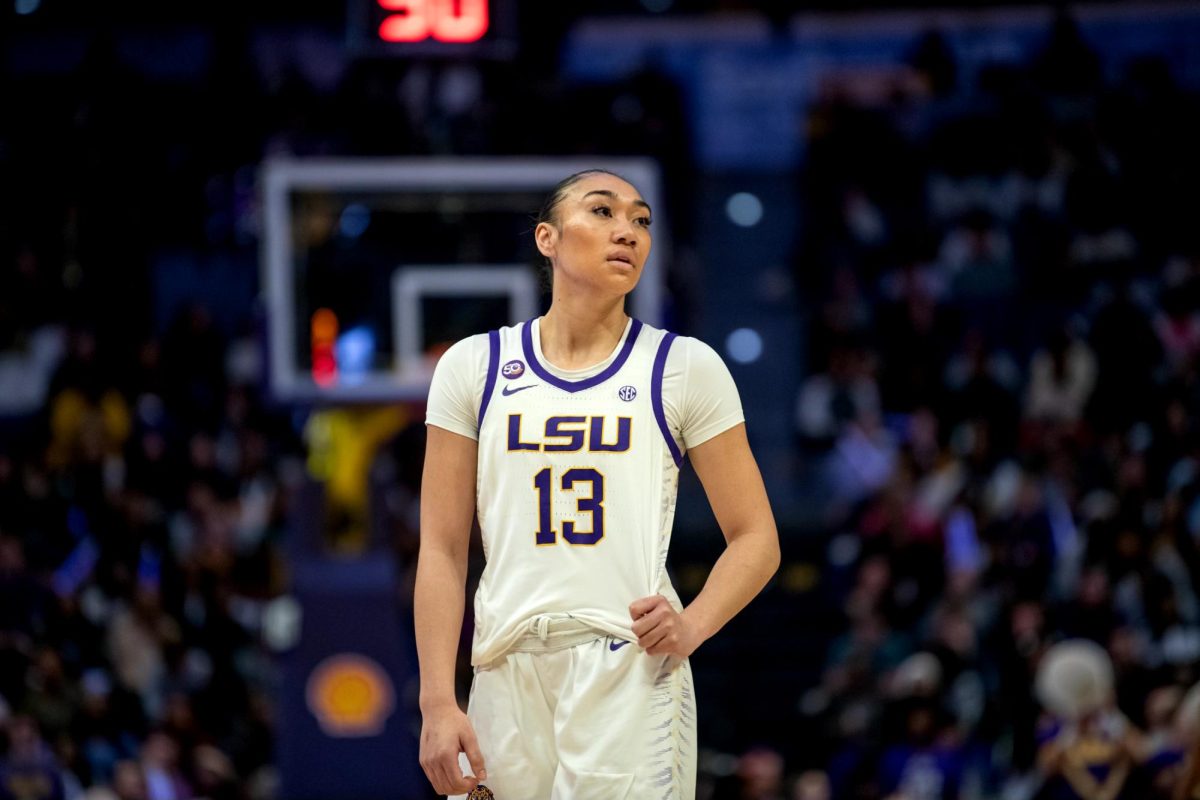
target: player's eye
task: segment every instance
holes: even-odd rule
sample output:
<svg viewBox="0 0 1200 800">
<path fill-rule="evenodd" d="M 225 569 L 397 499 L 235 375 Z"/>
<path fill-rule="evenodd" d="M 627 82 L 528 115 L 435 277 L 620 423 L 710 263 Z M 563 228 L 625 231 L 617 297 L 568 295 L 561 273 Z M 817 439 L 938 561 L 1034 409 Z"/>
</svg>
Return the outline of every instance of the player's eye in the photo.
<svg viewBox="0 0 1200 800">
<path fill-rule="evenodd" d="M 600 215 L 600 216 L 611 217 L 612 215 L 611 209 L 607 206 L 603 205 L 600 205 L 593 208 L 593 213 Z"/>
<path fill-rule="evenodd" d="M 639 217 L 637 220 L 638 224 L 646 228 L 648 228 L 652 225 L 652 221 L 650 217 Z"/>
</svg>

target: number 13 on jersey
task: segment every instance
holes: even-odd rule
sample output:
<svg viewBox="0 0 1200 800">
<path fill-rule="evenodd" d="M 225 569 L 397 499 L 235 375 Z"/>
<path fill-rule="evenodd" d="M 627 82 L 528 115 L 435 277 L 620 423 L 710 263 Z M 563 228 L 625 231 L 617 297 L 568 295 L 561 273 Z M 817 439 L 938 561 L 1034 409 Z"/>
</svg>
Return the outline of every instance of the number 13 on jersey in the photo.
<svg viewBox="0 0 1200 800">
<path fill-rule="evenodd" d="M 581 484 L 590 484 L 590 496 L 576 496 L 577 512 L 591 514 L 591 530 L 577 531 L 578 520 L 563 519 L 561 525 L 563 538 L 571 545 L 594 545 L 604 537 L 604 475 L 592 468 L 570 468 L 562 474 L 560 482 L 561 491 L 577 493 L 586 490 Z M 548 467 L 535 474 L 533 484 L 537 495 L 539 524 L 536 534 L 536 545 L 556 545 L 557 534 L 553 527 L 551 512 L 553 494 L 555 490 L 552 469 Z"/>
</svg>

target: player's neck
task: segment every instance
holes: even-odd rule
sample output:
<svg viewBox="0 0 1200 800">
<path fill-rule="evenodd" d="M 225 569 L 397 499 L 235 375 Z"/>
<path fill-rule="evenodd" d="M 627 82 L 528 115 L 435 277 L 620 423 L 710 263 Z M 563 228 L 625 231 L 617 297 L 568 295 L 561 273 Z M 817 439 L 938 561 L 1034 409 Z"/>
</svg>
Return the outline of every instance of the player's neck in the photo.
<svg viewBox="0 0 1200 800">
<path fill-rule="evenodd" d="M 572 302 L 570 298 L 555 297 L 549 310 L 539 322 L 540 343 L 542 354 L 552 365 L 566 370 L 586 368 L 607 358 L 620 340 L 629 322 L 624 310 L 624 297 L 616 298 L 611 304 L 597 304 L 593 297 L 587 303 Z"/>
</svg>

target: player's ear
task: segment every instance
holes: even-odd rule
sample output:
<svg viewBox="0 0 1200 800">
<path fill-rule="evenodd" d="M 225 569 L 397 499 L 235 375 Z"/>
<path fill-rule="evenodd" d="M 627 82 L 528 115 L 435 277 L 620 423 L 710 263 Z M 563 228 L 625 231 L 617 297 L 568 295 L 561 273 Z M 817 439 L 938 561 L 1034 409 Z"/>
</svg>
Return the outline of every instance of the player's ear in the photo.
<svg viewBox="0 0 1200 800">
<path fill-rule="evenodd" d="M 535 230 L 535 241 L 538 249 L 542 256 L 552 259 L 554 255 L 559 233 L 555 226 L 547 222 L 543 222 L 538 224 Z"/>
</svg>

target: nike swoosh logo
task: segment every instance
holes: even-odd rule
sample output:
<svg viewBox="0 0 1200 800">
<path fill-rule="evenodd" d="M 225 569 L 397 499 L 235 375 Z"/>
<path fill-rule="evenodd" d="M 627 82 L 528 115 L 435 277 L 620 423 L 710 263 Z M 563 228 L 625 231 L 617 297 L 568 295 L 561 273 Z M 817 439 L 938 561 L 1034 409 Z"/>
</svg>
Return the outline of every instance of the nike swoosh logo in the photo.
<svg viewBox="0 0 1200 800">
<path fill-rule="evenodd" d="M 631 642 L 625 641 L 620 641 L 618 642 L 613 642 L 609 644 L 610 651 L 615 651 L 626 645 Z"/>
<path fill-rule="evenodd" d="M 533 388 L 539 384 L 532 384 L 519 387 L 509 387 L 507 386 L 502 389 L 502 393 L 504 396 L 508 396 L 524 390 L 526 389 Z"/>
</svg>

